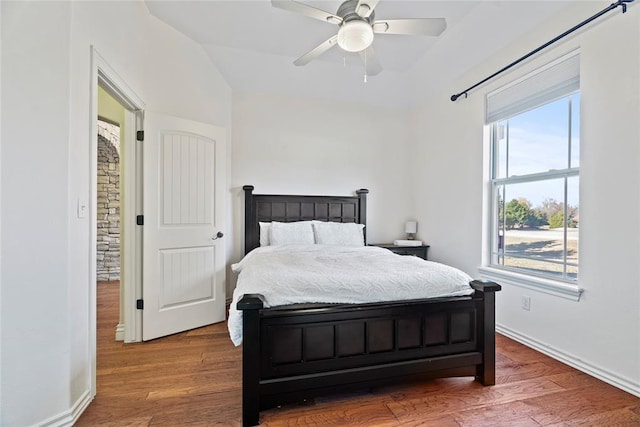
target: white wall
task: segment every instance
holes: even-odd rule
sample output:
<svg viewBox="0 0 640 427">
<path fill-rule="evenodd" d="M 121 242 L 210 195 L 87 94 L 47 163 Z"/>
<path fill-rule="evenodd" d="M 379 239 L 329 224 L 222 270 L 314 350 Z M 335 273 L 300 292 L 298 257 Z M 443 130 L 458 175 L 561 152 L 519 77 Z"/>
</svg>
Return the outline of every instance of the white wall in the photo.
<svg viewBox="0 0 640 427">
<path fill-rule="evenodd" d="M 357 105 L 298 99 L 262 94 L 233 94 L 233 142 L 231 190 L 234 196 L 234 259 L 239 259 L 243 248 L 242 236 L 244 200 L 242 185 L 254 185 L 256 194 L 318 194 L 353 195 L 358 188 L 368 188 L 367 231 L 367 242 L 387 242 L 403 237 L 404 223 L 413 210 L 410 192 L 408 138 L 406 114 L 402 111 Z"/>
<path fill-rule="evenodd" d="M 503 330 L 628 390 L 640 395 L 640 247 L 638 215 L 640 211 L 640 176 L 638 167 L 640 132 L 640 7 L 633 7 L 623 16 L 619 10 L 608 15 L 596 25 L 541 55 L 525 65 L 453 103 L 448 98 L 577 23 L 577 17 L 587 17 L 604 6 L 598 3 L 585 1 L 520 41 L 465 76 L 454 86 L 445 88 L 441 96 L 430 100 L 413 112 L 413 180 L 425 184 L 416 201 L 417 220 L 421 223 L 424 238 L 431 246 L 432 258 L 455 265 L 477 276 L 482 252 L 483 177 L 488 177 L 485 170 L 487 145 L 483 145 L 484 98 L 486 93 L 575 48 L 580 47 L 582 108 L 581 138 L 581 161 L 580 286 L 585 289 L 581 300 L 576 302 L 504 283 L 502 292 L 497 295 L 497 322 Z M 531 312 L 519 308 L 522 294 L 531 295 Z"/>
<path fill-rule="evenodd" d="M 68 423 L 88 396 L 90 381 L 89 305 L 91 284 L 89 258 L 91 225 L 88 219 L 76 219 L 76 199 L 89 200 L 91 131 L 90 126 L 90 45 L 94 46 L 109 64 L 146 104 L 147 109 L 231 128 L 231 90 L 199 46 L 149 15 L 143 2 L 2 2 L 2 135 L 1 172 L 2 286 L 2 395 L 0 424 L 10 426 Z"/>
<path fill-rule="evenodd" d="M 70 4 L 41 4 L 36 11 L 33 4 L 2 2 L 2 11 L 2 124 L 2 243 L 2 257 L 0 269 L 2 276 L 2 403 L 0 424 L 10 426 L 29 425 L 69 408 L 70 367 L 69 363 L 70 339 L 68 310 L 69 254 L 67 195 L 69 127 L 69 70 Z"/>
</svg>

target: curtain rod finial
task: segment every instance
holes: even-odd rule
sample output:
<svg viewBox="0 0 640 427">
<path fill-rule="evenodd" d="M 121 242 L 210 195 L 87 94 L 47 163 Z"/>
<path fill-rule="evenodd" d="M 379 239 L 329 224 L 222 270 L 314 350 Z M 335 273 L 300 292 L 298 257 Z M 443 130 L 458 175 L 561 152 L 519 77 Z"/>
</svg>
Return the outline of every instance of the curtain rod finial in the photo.
<svg viewBox="0 0 640 427">
<path fill-rule="evenodd" d="M 622 6 L 622 13 L 626 13 L 627 11 L 627 4 L 625 3 L 631 3 L 635 0 L 620 0 L 616 3 L 612 4 L 612 6 Z"/>
<path fill-rule="evenodd" d="M 459 95 L 454 95 L 456 94 L 452 95 L 450 99 L 452 99 L 450 100 L 454 102 L 458 99 Z"/>
</svg>

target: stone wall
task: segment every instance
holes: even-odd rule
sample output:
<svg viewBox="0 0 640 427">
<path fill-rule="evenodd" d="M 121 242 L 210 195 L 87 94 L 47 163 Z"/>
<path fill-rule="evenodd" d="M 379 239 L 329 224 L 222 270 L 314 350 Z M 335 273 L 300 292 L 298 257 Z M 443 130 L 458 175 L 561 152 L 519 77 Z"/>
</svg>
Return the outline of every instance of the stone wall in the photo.
<svg viewBox="0 0 640 427">
<path fill-rule="evenodd" d="M 120 280 L 120 166 L 119 161 L 120 131 L 119 127 L 99 120 L 98 125 L 97 217 L 97 280 L 102 281 Z"/>
</svg>

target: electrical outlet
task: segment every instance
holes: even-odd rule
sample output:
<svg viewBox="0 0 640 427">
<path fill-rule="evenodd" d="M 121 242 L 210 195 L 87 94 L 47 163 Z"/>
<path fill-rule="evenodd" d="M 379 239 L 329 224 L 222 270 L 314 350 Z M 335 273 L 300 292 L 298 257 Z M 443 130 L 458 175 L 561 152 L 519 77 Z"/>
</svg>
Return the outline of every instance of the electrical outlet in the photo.
<svg viewBox="0 0 640 427">
<path fill-rule="evenodd" d="M 523 295 L 521 299 L 521 306 L 523 310 L 530 311 L 531 303 L 531 297 L 529 296 Z"/>
</svg>

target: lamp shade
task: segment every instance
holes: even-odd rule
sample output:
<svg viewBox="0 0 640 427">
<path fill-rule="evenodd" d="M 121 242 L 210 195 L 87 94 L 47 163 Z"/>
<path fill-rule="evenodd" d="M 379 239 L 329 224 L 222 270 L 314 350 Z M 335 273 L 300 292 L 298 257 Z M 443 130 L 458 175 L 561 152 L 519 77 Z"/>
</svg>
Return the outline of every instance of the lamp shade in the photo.
<svg viewBox="0 0 640 427">
<path fill-rule="evenodd" d="M 417 233 L 417 222 L 415 221 L 407 221 L 405 225 L 405 233 L 409 234 L 413 234 Z"/>
<path fill-rule="evenodd" d="M 338 45 L 347 52 L 358 52 L 363 50 L 370 46 L 373 41 L 374 35 L 371 25 L 364 21 L 360 20 L 354 20 L 343 23 L 338 32 Z"/>
</svg>

